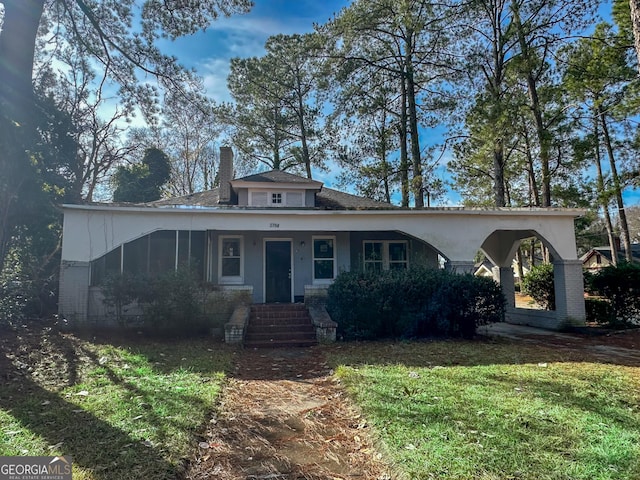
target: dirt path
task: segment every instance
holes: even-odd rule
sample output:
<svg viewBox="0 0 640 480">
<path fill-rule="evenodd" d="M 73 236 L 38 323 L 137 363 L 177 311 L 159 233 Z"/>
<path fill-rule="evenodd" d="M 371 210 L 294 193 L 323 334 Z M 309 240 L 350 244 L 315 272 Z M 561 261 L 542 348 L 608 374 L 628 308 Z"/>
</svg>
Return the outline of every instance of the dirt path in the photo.
<svg viewBox="0 0 640 480">
<path fill-rule="evenodd" d="M 298 480 L 392 479 L 381 457 L 374 447 L 366 423 L 350 405 L 343 391 L 334 381 L 320 348 L 283 350 L 245 350 L 238 353 L 238 361 L 234 375 L 225 389 L 218 417 L 212 420 L 200 443 L 200 447 L 186 474 L 187 479 Z"/>
</svg>

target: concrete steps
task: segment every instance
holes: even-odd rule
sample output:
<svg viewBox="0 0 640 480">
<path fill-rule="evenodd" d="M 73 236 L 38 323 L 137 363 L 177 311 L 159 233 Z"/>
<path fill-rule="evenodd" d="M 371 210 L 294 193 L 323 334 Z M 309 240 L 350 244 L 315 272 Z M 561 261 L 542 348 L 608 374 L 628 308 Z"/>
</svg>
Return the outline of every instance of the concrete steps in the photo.
<svg viewBox="0 0 640 480">
<path fill-rule="evenodd" d="M 317 345 L 316 333 L 308 311 L 304 304 L 257 304 L 251 306 L 248 328 L 245 334 L 244 346 L 248 348 L 271 348 L 294 347 L 305 347 Z"/>
</svg>

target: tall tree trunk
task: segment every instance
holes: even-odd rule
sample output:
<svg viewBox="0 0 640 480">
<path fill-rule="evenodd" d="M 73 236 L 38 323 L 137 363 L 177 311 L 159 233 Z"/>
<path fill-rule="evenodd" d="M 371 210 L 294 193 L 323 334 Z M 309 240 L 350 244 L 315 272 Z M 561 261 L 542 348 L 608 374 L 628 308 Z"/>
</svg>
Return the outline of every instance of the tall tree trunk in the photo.
<svg viewBox="0 0 640 480">
<path fill-rule="evenodd" d="M 490 6 L 490 10 L 492 30 L 492 37 L 491 41 L 493 66 L 491 75 L 485 72 L 488 79 L 488 89 L 491 96 L 493 105 L 489 113 L 489 118 L 496 123 L 496 130 L 500 131 L 503 122 L 502 118 L 502 104 L 503 100 L 502 87 L 504 79 L 505 56 L 504 49 L 505 38 L 502 32 L 501 19 L 503 6 L 496 3 Z M 493 141 L 493 186 L 495 207 L 506 207 L 505 177 L 504 175 L 505 169 L 504 142 L 502 135 L 498 135 Z"/>
<path fill-rule="evenodd" d="M 20 123 L 26 121 L 33 110 L 33 94 L 32 77 L 36 36 L 44 5 L 44 0 L 4 0 L 4 18 L 3 29 L 0 33 L 0 101 L 10 116 Z"/>
<path fill-rule="evenodd" d="M 281 170 L 280 145 L 280 139 L 279 130 L 275 128 L 273 143 L 272 147 L 273 149 L 273 163 L 271 168 L 275 170 Z M 274 117 L 276 125 L 281 125 L 279 111 L 278 107 L 274 107 Z"/>
<path fill-rule="evenodd" d="M 304 115 L 305 108 L 301 92 L 302 88 L 299 77 L 296 78 L 297 83 L 298 117 L 298 121 L 302 146 L 302 156 L 305 167 L 307 178 L 311 179 L 312 177 L 311 163 L 307 138 L 307 133 Z"/>
<path fill-rule="evenodd" d="M 4 0 L 3 28 L 0 34 L 0 114 L 1 118 L 0 149 L 0 271 L 2 271 L 11 241 L 17 218 L 18 194 L 28 175 L 34 175 L 25 150 L 34 141 L 35 132 L 31 121 L 35 110 L 32 77 L 34 55 L 36 36 L 44 5 L 44 0 Z"/>
<path fill-rule="evenodd" d="M 536 246 L 536 239 L 534 238 L 533 237 L 530 241 L 529 247 L 529 251 L 530 269 L 534 267 L 536 264 L 535 250 Z"/>
<path fill-rule="evenodd" d="M 522 248 L 523 247 L 519 246 L 516 252 L 516 267 L 519 281 L 521 282 L 524 277 L 523 260 L 524 257 L 522 253 Z"/>
<path fill-rule="evenodd" d="M 389 180 L 390 169 L 387 160 L 388 147 L 387 146 L 387 119 L 386 110 L 382 110 L 382 114 L 380 136 L 381 145 L 380 150 L 380 159 L 382 172 L 384 193 L 386 202 L 391 204 L 391 198 Z"/>
<path fill-rule="evenodd" d="M 617 172 L 617 168 L 605 113 L 602 106 L 597 106 L 598 113 L 602 129 L 605 146 L 609 158 L 615 198 L 617 203 L 620 226 L 622 244 L 625 252 L 625 259 L 628 263 L 632 261 L 630 238 L 628 225 L 622 195 L 622 190 L 619 177 Z"/>
<path fill-rule="evenodd" d="M 517 2 L 512 2 L 512 8 L 514 19 L 514 24 L 516 28 L 522 56 L 524 59 L 525 73 L 531 110 L 534 118 L 539 145 L 540 153 L 542 192 L 541 207 L 551 207 L 550 169 L 550 158 L 549 134 L 544 123 L 542 108 L 540 103 L 536 80 L 533 73 L 533 66 L 530 49 L 527 43 L 519 14 L 519 10 Z"/>
<path fill-rule="evenodd" d="M 536 178 L 533 158 L 529 136 L 524 118 L 522 118 L 523 122 L 523 136 L 525 144 L 525 154 L 527 162 L 529 193 L 529 206 L 540 207 L 540 200 L 539 191 Z"/>
<path fill-rule="evenodd" d="M 629 0 L 631 17 L 634 40 L 634 44 L 637 58 L 638 62 L 638 68 L 640 71 L 640 0 Z"/>
<path fill-rule="evenodd" d="M 412 189 L 414 193 L 415 206 L 419 208 L 424 206 L 424 184 L 422 176 L 422 167 L 417 116 L 416 87 L 414 79 L 413 50 L 413 45 L 412 41 L 413 35 L 410 31 L 407 35 L 407 40 L 405 58 L 406 87 L 408 104 L 409 120 L 409 129 L 411 144 L 411 152 L 413 167 Z"/>
<path fill-rule="evenodd" d="M 409 207 L 409 201 L 410 192 L 409 181 L 409 169 L 407 145 L 407 102 L 406 83 L 404 78 L 401 78 L 401 104 L 400 121 L 398 129 L 399 131 L 400 158 L 400 166 L 401 200 L 401 207 Z"/>
<path fill-rule="evenodd" d="M 494 140 L 493 160 L 494 180 L 495 207 L 502 207 L 506 206 L 505 180 L 504 175 L 504 147 L 502 138 L 498 138 Z"/>
<path fill-rule="evenodd" d="M 600 144 L 599 122 L 597 114 L 594 115 L 594 119 L 595 155 L 595 164 L 597 171 L 597 178 L 596 178 L 598 193 L 603 211 L 609 244 L 612 257 L 612 262 L 614 266 L 617 266 L 618 261 L 617 248 L 614 236 L 613 227 L 609 210 L 608 200 L 608 196 L 605 190 L 601 161 Z"/>
</svg>

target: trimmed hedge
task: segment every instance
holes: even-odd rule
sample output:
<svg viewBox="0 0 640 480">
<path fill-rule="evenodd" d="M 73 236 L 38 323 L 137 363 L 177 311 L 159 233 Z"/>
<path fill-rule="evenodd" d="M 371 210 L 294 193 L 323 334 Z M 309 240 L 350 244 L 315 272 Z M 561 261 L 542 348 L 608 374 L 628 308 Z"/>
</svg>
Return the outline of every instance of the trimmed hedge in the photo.
<svg viewBox="0 0 640 480">
<path fill-rule="evenodd" d="M 367 340 L 385 338 L 416 338 L 443 335 L 461 337 L 472 337 L 475 333 L 477 326 L 504 320 L 505 302 L 500 286 L 491 279 L 452 273 L 448 271 L 419 267 L 406 270 L 395 270 L 379 272 L 342 272 L 335 280 L 328 290 L 327 308 L 333 320 L 338 323 L 338 334 L 346 340 Z"/>
<path fill-rule="evenodd" d="M 585 275 L 586 290 L 591 294 L 600 296 L 606 299 L 610 306 L 609 315 L 604 316 L 605 321 L 599 321 L 614 327 L 623 327 L 640 325 L 640 266 L 629 263 L 622 263 L 616 267 L 611 265 L 603 268 L 594 274 Z"/>
</svg>

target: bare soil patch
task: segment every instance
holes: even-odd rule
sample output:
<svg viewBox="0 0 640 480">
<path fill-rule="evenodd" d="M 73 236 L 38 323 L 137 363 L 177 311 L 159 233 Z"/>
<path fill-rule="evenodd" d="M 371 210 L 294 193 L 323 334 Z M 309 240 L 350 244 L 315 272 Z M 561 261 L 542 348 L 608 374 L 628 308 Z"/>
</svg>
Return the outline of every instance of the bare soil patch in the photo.
<svg viewBox="0 0 640 480">
<path fill-rule="evenodd" d="M 186 474 L 187 479 L 307 479 L 311 480 L 388 479 L 392 478 L 381 454 L 376 450 L 365 421 L 351 405 L 342 389 L 335 384 L 321 348 L 281 350 L 246 350 L 239 352 L 235 371 L 225 390 L 219 411 L 203 434 L 197 451 Z"/>
</svg>

